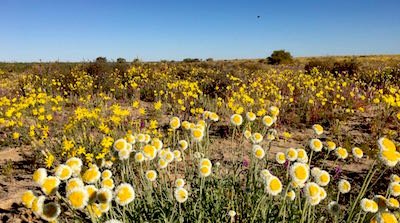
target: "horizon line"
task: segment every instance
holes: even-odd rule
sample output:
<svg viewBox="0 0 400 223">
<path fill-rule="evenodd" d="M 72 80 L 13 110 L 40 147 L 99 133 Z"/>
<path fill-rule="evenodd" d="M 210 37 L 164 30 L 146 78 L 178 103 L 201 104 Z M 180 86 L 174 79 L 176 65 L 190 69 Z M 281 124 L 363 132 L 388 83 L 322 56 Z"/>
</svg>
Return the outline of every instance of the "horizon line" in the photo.
<svg viewBox="0 0 400 223">
<path fill-rule="evenodd" d="M 148 62 L 146 63 L 166 61 L 169 62 L 175 61 L 173 62 L 183 62 L 183 60 L 188 58 L 193 59 L 198 59 L 201 61 L 205 61 L 210 58 L 214 61 L 227 61 L 250 60 L 256 60 L 265 59 L 268 57 L 258 58 L 245 58 L 247 57 L 239 58 L 224 58 L 202 57 L 186 57 L 182 59 L 176 60 L 178 59 L 170 59 L 148 60 L 143 60 L 138 57 L 132 59 L 128 59 L 121 57 L 114 58 L 110 59 L 106 56 L 107 62 L 116 62 L 117 58 L 122 58 L 126 60 L 126 62 L 131 62 L 137 59 L 141 62 Z M 294 59 L 310 58 L 327 57 L 362 57 L 385 56 L 400 56 L 400 53 L 387 53 L 383 54 L 334 54 L 320 55 L 298 56 L 293 56 Z M 4 60 L 0 61 L 0 63 L 57 63 L 55 62 L 62 63 L 86 63 L 95 61 L 99 57 L 105 57 L 103 56 L 99 56 L 91 60 L 87 59 L 77 60 L 59 60 L 61 59 L 53 60 L 41 60 L 43 59 L 35 60 L 18 61 L 14 60 Z"/>
</svg>

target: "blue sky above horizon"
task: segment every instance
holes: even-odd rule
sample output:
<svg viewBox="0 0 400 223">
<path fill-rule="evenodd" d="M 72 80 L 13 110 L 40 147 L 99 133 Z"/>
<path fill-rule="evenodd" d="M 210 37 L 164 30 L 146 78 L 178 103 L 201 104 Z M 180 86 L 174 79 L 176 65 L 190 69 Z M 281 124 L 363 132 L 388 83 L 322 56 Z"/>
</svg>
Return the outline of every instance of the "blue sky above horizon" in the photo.
<svg viewBox="0 0 400 223">
<path fill-rule="evenodd" d="M 273 50 L 284 49 L 297 56 L 355 55 L 364 54 L 400 54 L 400 0 L 349 0 L 269 1 L 265 0 L 249 1 L 244 0 L 230 1 L 215 0 L 191 1 L 151 1 L 71 0 L 67 1 L 55 0 L 3 0 L 0 4 L 0 24 L 2 28 L 0 35 L 0 61 L 73 61 L 92 60 L 99 56 L 104 56 L 111 60 L 120 57 L 130 60 L 137 58 L 147 61 L 154 61 L 163 59 L 178 60 L 185 58 L 207 58 L 224 59 L 247 58 L 262 58 L 270 55 Z"/>
</svg>

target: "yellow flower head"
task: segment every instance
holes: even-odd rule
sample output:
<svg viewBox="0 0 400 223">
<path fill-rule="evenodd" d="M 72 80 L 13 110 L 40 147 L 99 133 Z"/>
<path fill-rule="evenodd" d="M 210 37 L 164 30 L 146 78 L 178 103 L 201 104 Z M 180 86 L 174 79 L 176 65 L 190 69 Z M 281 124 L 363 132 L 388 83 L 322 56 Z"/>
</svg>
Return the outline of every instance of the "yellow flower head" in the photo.
<svg viewBox="0 0 400 223">
<path fill-rule="evenodd" d="M 313 182 L 310 182 L 305 185 L 305 192 L 306 196 L 310 199 L 314 199 L 320 197 L 320 191 L 321 187 L 317 184 Z"/>
<path fill-rule="evenodd" d="M 107 169 L 108 170 L 104 170 L 101 175 L 102 179 L 107 179 L 112 177 L 112 172 L 111 171 Z"/>
<path fill-rule="evenodd" d="M 89 196 L 87 190 L 83 188 L 75 188 L 67 194 L 67 199 L 70 205 L 73 209 L 81 209 L 85 208 L 88 203 L 89 199 Z"/>
<path fill-rule="evenodd" d="M 347 180 L 343 179 L 339 181 L 338 188 L 340 192 L 340 193 L 344 194 L 348 193 L 351 189 L 351 185 Z"/>
<path fill-rule="evenodd" d="M 74 177 L 75 176 L 76 176 L 80 174 L 82 166 L 82 160 L 78 158 L 74 157 L 69 158 L 66 162 L 66 165 L 70 167 L 72 169 Z"/>
<path fill-rule="evenodd" d="M 363 198 L 360 203 L 361 208 L 364 212 L 368 212 L 375 213 L 378 211 L 378 206 L 375 201 L 365 198 Z"/>
<path fill-rule="evenodd" d="M 169 163 L 169 162 L 164 159 L 165 158 L 160 158 L 158 161 L 158 167 L 161 169 L 163 169 L 167 167 Z"/>
<path fill-rule="evenodd" d="M 135 136 L 131 135 L 133 134 L 128 134 L 126 137 L 127 144 L 128 143 L 132 145 L 136 143 L 136 139 Z"/>
<path fill-rule="evenodd" d="M 92 217 L 100 218 L 101 217 L 103 213 L 100 209 L 100 204 L 96 203 L 92 203 L 94 204 L 89 204 L 87 207 L 87 209 L 89 213 Z"/>
<path fill-rule="evenodd" d="M 269 127 L 273 125 L 275 120 L 271 116 L 267 115 L 263 117 L 262 120 L 262 121 L 265 126 Z"/>
<path fill-rule="evenodd" d="M 391 182 L 389 185 L 389 190 L 391 195 L 395 197 L 399 196 L 400 194 L 400 183 L 398 182 Z"/>
<path fill-rule="evenodd" d="M 292 180 L 298 184 L 303 184 L 308 180 L 309 176 L 309 166 L 306 164 L 301 163 L 299 162 L 295 162 L 291 167 L 290 172 L 292 179 Z"/>
<path fill-rule="evenodd" d="M 264 149 L 260 146 L 258 145 L 254 145 L 252 151 L 253 149 L 253 153 L 254 157 L 258 158 L 256 159 L 260 159 L 264 158 L 265 154 L 265 153 Z"/>
<path fill-rule="evenodd" d="M 182 124 L 183 129 L 188 130 L 191 128 L 191 123 L 187 121 L 183 121 Z"/>
<path fill-rule="evenodd" d="M 291 190 L 286 193 L 286 198 L 290 200 L 290 201 L 294 201 L 295 197 L 296 199 L 296 195 L 294 191 L 295 190 Z"/>
<path fill-rule="evenodd" d="M 161 150 L 163 146 L 163 142 L 159 139 L 158 138 L 154 138 L 153 137 L 152 142 L 151 144 L 155 147 L 157 151 Z"/>
<path fill-rule="evenodd" d="M 146 141 L 146 137 L 145 134 L 139 133 L 141 134 L 137 134 L 136 139 L 139 141 L 137 142 L 144 143 Z"/>
<path fill-rule="evenodd" d="M 219 121 L 219 117 L 216 113 L 212 112 L 209 114 L 209 118 L 213 121 L 215 122 Z"/>
<path fill-rule="evenodd" d="M 157 178 L 157 172 L 153 170 L 148 170 L 145 174 L 147 180 L 151 182 L 155 181 Z"/>
<path fill-rule="evenodd" d="M 286 157 L 285 153 L 281 152 L 277 152 L 275 158 L 277 163 L 282 164 L 284 164 L 286 161 Z"/>
<path fill-rule="evenodd" d="M 391 209 L 395 210 L 400 208 L 400 204 L 398 200 L 394 198 L 389 198 L 388 200 L 387 198 L 387 203 L 386 205 Z"/>
<path fill-rule="evenodd" d="M 381 150 L 379 157 L 382 162 L 389 167 L 393 167 L 396 166 L 400 159 L 400 153 L 396 151 L 388 150 Z"/>
<path fill-rule="evenodd" d="M 267 192 L 272 195 L 275 196 L 282 192 L 282 184 L 278 177 L 272 176 L 268 178 L 267 185 Z"/>
<path fill-rule="evenodd" d="M 155 147 L 151 145 L 145 145 L 143 148 L 143 153 L 146 158 L 150 160 L 153 160 L 157 155 L 157 151 L 156 147 Z"/>
<path fill-rule="evenodd" d="M 149 134 L 145 134 L 145 143 L 149 143 L 151 140 L 151 136 Z"/>
<path fill-rule="evenodd" d="M 389 139 L 385 137 L 381 137 L 378 141 L 378 145 L 381 151 L 392 151 L 392 152 L 396 151 L 396 147 L 394 143 L 394 142 Z"/>
<path fill-rule="evenodd" d="M 244 136 L 247 140 L 248 139 L 251 137 L 252 137 L 252 135 L 251 131 L 247 130 L 244 132 Z"/>
<path fill-rule="evenodd" d="M 355 147 L 353 148 L 352 149 L 352 153 L 355 158 L 360 159 L 363 157 L 363 152 L 360 148 L 356 147 Z"/>
<path fill-rule="evenodd" d="M 108 212 L 110 209 L 110 203 L 102 203 L 98 204 L 98 207 L 101 212 L 104 213 Z"/>
<path fill-rule="evenodd" d="M 235 115 L 232 115 L 230 119 L 231 123 L 235 126 L 239 126 L 243 123 L 243 119 L 241 115 L 237 114 L 233 114 Z"/>
<path fill-rule="evenodd" d="M 33 181 L 39 185 L 39 186 L 43 184 L 43 182 L 47 177 L 47 170 L 44 168 L 40 168 L 36 170 L 33 175 Z"/>
<path fill-rule="evenodd" d="M 67 193 L 71 191 L 76 188 L 83 187 L 84 185 L 83 181 L 79 178 L 75 178 L 77 177 L 69 179 L 66 185 L 66 191 Z"/>
<path fill-rule="evenodd" d="M 336 149 L 336 144 L 332 141 L 328 141 L 326 142 L 327 146 L 326 147 L 328 151 L 332 151 Z"/>
<path fill-rule="evenodd" d="M 286 151 L 286 158 L 290 161 L 295 161 L 297 159 L 298 155 L 298 153 L 296 149 L 292 148 L 288 148 Z"/>
<path fill-rule="evenodd" d="M 82 178 L 85 183 L 92 184 L 96 182 L 100 179 L 101 175 L 101 173 L 98 168 L 97 166 L 93 165 L 93 166 L 89 168 L 89 169 L 85 171 L 82 177 Z"/>
<path fill-rule="evenodd" d="M 71 168 L 67 165 L 64 165 L 63 164 L 59 165 L 59 166 L 55 168 L 55 174 L 60 180 L 64 180 L 64 181 L 69 179 L 72 175 L 72 173 L 73 173 Z"/>
<path fill-rule="evenodd" d="M 272 116 L 277 117 L 279 114 L 279 108 L 275 106 L 271 106 L 269 109 L 270 112 Z"/>
<path fill-rule="evenodd" d="M 174 153 L 169 150 L 165 150 L 165 151 L 162 157 L 163 158 L 169 163 L 171 163 L 175 158 Z"/>
<path fill-rule="evenodd" d="M 343 160 L 347 158 L 348 157 L 348 153 L 346 149 L 341 147 L 337 147 L 339 148 L 336 148 L 335 152 L 338 158 L 343 159 Z"/>
<path fill-rule="evenodd" d="M 118 151 L 118 156 L 120 160 L 125 160 L 129 159 L 130 155 L 131 152 L 127 149 L 123 149 Z"/>
<path fill-rule="evenodd" d="M 181 158 L 181 152 L 178 150 L 174 150 L 173 152 L 175 160 L 177 160 L 177 159 Z"/>
<path fill-rule="evenodd" d="M 33 201 L 32 204 L 32 208 L 31 208 L 34 213 L 38 216 L 41 216 L 43 212 L 43 208 L 45 200 L 46 200 L 45 196 L 38 196 L 40 197 L 36 197 Z"/>
<path fill-rule="evenodd" d="M 47 195 L 49 195 L 55 193 L 58 189 L 59 183 L 60 185 L 60 180 L 56 177 L 52 176 L 48 176 L 43 182 L 41 186 L 42 187 L 42 191 Z"/>
<path fill-rule="evenodd" d="M 247 112 L 246 115 L 247 120 L 251 122 L 255 120 L 256 119 L 256 115 L 252 112 Z"/>
<path fill-rule="evenodd" d="M 128 143 L 127 144 L 126 150 L 130 152 L 134 151 L 133 150 L 133 148 L 132 144 Z"/>
<path fill-rule="evenodd" d="M 204 133 L 204 131 L 203 130 L 198 128 L 194 128 L 193 130 L 192 128 L 191 134 L 192 138 L 196 141 L 199 142 L 203 139 Z"/>
<path fill-rule="evenodd" d="M 386 211 L 378 213 L 377 217 L 377 221 L 380 223 L 398 223 L 398 221 L 395 215 L 392 213 L 388 211 Z"/>
<path fill-rule="evenodd" d="M 171 117 L 170 123 L 170 127 L 175 130 L 179 128 L 181 124 L 180 121 L 181 120 L 177 117 L 173 117 L 172 119 Z"/>
<path fill-rule="evenodd" d="M 136 162 L 139 162 L 140 163 L 144 161 L 145 159 L 145 158 L 142 152 L 137 152 L 134 157 Z"/>
<path fill-rule="evenodd" d="M 28 190 L 24 192 L 21 199 L 24 206 L 28 208 L 32 208 L 32 204 L 36 197 L 32 191 L 30 190 Z"/>
<path fill-rule="evenodd" d="M 315 133 L 315 134 L 319 135 L 323 134 L 324 129 L 323 128 L 322 126 L 318 124 L 314 124 L 312 127 Z"/>
<path fill-rule="evenodd" d="M 176 200 L 180 203 L 184 203 L 188 198 L 188 191 L 182 187 L 178 187 L 180 188 L 175 189 L 174 195 Z"/>
<path fill-rule="evenodd" d="M 116 188 L 115 193 L 115 200 L 117 203 L 118 204 L 124 206 L 132 202 L 135 198 L 135 192 L 133 188 L 130 184 L 126 183 L 122 183 Z"/>
<path fill-rule="evenodd" d="M 185 183 L 184 179 L 180 178 L 179 178 L 175 180 L 175 186 L 178 188 L 184 187 Z"/>
<path fill-rule="evenodd" d="M 207 158 L 204 158 L 200 160 L 199 166 L 207 166 L 211 168 L 212 166 L 212 165 L 211 161 Z"/>
<path fill-rule="evenodd" d="M 270 177 L 273 176 L 270 172 L 269 170 L 265 169 L 263 169 L 260 173 L 261 178 L 263 179 L 265 183 L 267 183 Z"/>
<path fill-rule="evenodd" d="M 297 149 L 297 161 L 303 163 L 307 163 L 308 161 L 308 157 L 307 152 L 303 149 Z"/>
<path fill-rule="evenodd" d="M 101 186 L 104 188 L 111 189 L 111 191 L 114 187 L 114 183 L 113 179 L 109 178 L 105 178 L 107 179 L 103 179 L 101 183 Z"/>
<path fill-rule="evenodd" d="M 320 152 L 322 150 L 323 146 L 322 142 L 318 139 L 311 139 L 310 142 L 310 148 L 315 152 Z"/>
<path fill-rule="evenodd" d="M 262 134 L 258 133 L 254 133 L 252 136 L 252 139 L 253 143 L 257 144 L 262 142 L 263 141 L 263 137 Z"/>
<path fill-rule="evenodd" d="M 127 144 L 128 144 L 126 140 L 122 138 L 121 139 L 117 139 L 114 143 L 114 146 L 113 146 L 116 151 L 120 151 L 126 149 L 127 149 Z"/>
<path fill-rule="evenodd" d="M 396 174 L 392 174 L 390 178 L 391 182 L 395 182 L 400 183 L 400 176 L 399 176 Z"/>
<path fill-rule="evenodd" d="M 200 175 L 200 176 L 204 177 L 208 177 L 211 173 L 211 167 L 206 165 L 202 165 L 202 167 L 201 165 L 199 169 Z"/>
<path fill-rule="evenodd" d="M 322 187 L 320 187 L 320 195 L 319 196 L 321 201 L 325 199 L 327 196 L 327 194 L 326 190 Z"/>
<path fill-rule="evenodd" d="M 311 175 L 315 178 L 317 178 L 319 174 L 320 174 L 322 170 L 321 169 L 317 167 L 313 167 L 311 170 Z"/>
<path fill-rule="evenodd" d="M 328 172 L 324 170 L 321 170 L 317 176 L 315 177 L 316 181 L 317 184 L 321 186 L 327 186 L 329 184 L 330 180 L 330 176 Z"/>
<path fill-rule="evenodd" d="M 185 150 L 188 148 L 188 142 L 185 140 L 180 140 L 178 143 L 180 149 L 184 151 Z"/>
</svg>

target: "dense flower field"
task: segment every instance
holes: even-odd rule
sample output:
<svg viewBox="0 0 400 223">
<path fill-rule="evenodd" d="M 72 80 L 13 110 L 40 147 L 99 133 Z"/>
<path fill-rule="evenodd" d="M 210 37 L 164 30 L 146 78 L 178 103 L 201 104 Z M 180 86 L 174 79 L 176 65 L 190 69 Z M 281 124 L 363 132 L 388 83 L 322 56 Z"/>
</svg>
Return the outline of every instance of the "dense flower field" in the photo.
<svg viewBox="0 0 400 223">
<path fill-rule="evenodd" d="M 30 146 L 36 159 L 31 175 L 34 185 L 21 194 L 21 202 L 32 214 L 32 218 L 53 222 L 77 221 L 82 222 L 330 222 L 397 222 L 400 218 L 399 206 L 400 184 L 400 148 L 399 144 L 400 122 L 400 83 L 396 77 L 387 82 L 378 70 L 358 75 L 322 73 L 316 68 L 309 72 L 298 69 L 281 67 L 253 68 L 238 66 L 233 69 L 223 65 L 205 66 L 181 63 L 163 63 L 157 64 L 135 63 L 123 74 L 117 70 L 110 73 L 102 80 L 88 73 L 78 65 L 66 73 L 9 73 L 1 71 L 0 120 L 0 148 Z M 361 126 L 353 132 L 355 121 Z M 300 141 L 296 136 L 299 132 L 304 133 Z"/>
</svg>

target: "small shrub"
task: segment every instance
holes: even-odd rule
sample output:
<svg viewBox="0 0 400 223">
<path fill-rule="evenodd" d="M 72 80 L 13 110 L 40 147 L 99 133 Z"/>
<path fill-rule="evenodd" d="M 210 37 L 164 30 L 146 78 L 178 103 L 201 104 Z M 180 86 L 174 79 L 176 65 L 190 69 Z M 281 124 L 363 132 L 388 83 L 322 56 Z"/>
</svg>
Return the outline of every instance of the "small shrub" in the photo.
<svg viewBox="0 0 400 223">
<path fill-rule="evenodd" d="M 268 63 L 271 64 L 275 65 L 282 64 L 289 64 L 293 62 L 293 58 L 289 51 L 288 52 L 284 50 L 275 50 L 271 55 L 271 56 L 267 58 Z"/>
<path fill-rule="evenodd" d="M 356 74 L 359 70 L 360 65 L 359 64 L 356 60 L 357 59 L 350 59 L 352 60 L 347 60 L 336 62 L 334 64 L 331 73 L 345 73 L 351 75 L 352 75 Z"/>
<path fill-rule="evenodd" d="M 327 58 L 329 59 L 312 59 L 306 64 L 304 69 L 305 69 L 307 73 L 311 73 L 311 69 L 312 70 L 316 68 L 321 72 L 329 72 L 333 74 L 346 74 L 353 75 L 360 71 L 360 66 L 358 62 L 354 59 L 348 60 L 335 60 L 331 58 Z"/>
<path fill-rule="evenodd" d="M 183 59 L 183 62 L 189 63 L 196 62 L 200 62 L 201 60 L 197 58 L 187 58 Z"/>
<path fill-rule="evenodd" d="M 307 73 L 309 73 L 315 68 L 316 68 L 321 72 L 331 72 L 331 71 L 333 68 L 333 62 L 332 60 L 324 59 L 319 59 L 315 58 L 313 59 L 312 59 L 306 64 L 304 69 L 305 69 Z"/>
</svg>

